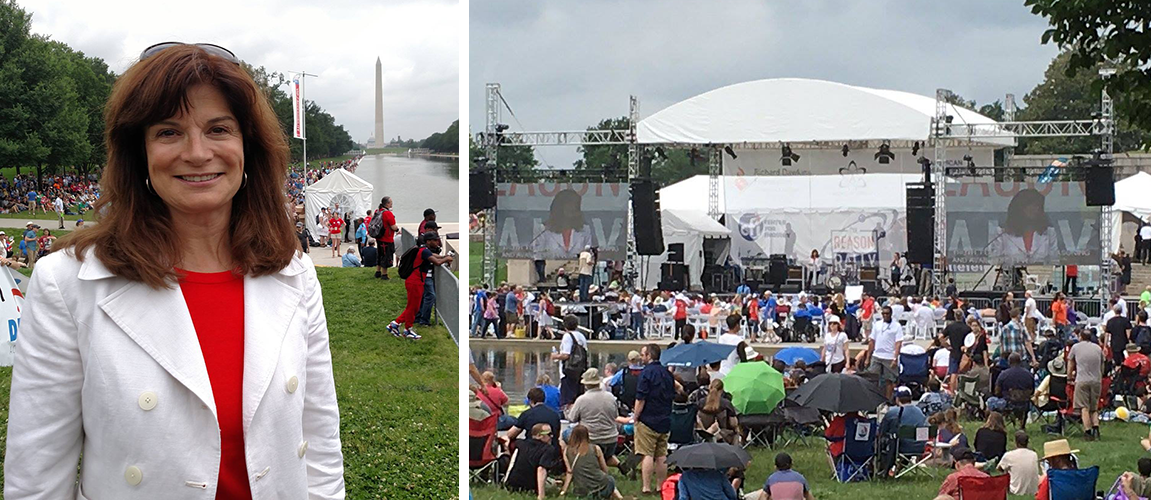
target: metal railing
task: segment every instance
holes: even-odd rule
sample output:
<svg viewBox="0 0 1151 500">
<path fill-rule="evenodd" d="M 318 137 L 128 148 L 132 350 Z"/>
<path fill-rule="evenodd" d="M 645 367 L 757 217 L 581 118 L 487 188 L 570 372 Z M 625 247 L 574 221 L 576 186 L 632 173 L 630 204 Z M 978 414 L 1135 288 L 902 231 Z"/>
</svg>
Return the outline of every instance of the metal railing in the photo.
<svg viewBox="0 0 1151 500">
<path fill-rule="evenodd" d="M 435 289 L 435 306 L 433 314 L 437 316 L 458 346 L 459 343 L 459 286 L 458 279 L 446 264 L 433 267 L 433 281 Z M 416 238 L 406 228 L 402 228 L 397 253 L 402 256 L 407 250 L 416 246 Z"/>
</svg>

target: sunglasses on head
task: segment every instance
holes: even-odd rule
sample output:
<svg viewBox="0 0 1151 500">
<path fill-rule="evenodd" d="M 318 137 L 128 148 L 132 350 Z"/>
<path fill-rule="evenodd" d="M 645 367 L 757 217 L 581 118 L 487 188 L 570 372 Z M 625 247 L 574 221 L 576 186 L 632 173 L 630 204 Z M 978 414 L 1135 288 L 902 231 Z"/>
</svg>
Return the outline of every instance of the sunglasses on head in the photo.
<svg viewBox="0 0 1151 500">
<path fill-rule="evenodd" d="M 184 45 L 194 45 L 202 49 L 209 54 L 221 57 L 235 64 L 240 64 L 239 60 L 233 52 L 221 46 L 213 44 L 207 43 L 186 44 L 182 42 L 163 42 L 152 45 L 142 51 L 139 60 L 142 61 L 172 47 Z"/>
</svg>

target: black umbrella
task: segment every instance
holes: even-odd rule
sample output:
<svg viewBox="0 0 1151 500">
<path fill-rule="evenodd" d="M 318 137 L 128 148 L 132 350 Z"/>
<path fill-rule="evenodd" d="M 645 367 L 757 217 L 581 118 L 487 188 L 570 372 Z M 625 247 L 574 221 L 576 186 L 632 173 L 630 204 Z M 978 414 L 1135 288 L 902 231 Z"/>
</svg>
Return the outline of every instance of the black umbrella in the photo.
<svg viewBox="0 0 1151 500">
<path fill-rule="evenodd" d="M 838 373 L 821 375 L 809 380 L 793 392 L 788 399 L 802 406 L 838 413 L 859 412 L 872 412 L 880 405 L 886 402 L 885 396 L 877 391 L 872 383 L 858 376 Z"/>
<path fill-rule="evenodd" d="M 721 470 L 735 467 L 742 468 L 747 466 L 751 459 L 750 455 L 740 447 L 724 443 L 714 443 L 709 442 L 685 446 L 679 448 L 670 454 L 667 461 L 668 465 L 677 465 L 683 469 L 696 469 Z"/>
</svg>

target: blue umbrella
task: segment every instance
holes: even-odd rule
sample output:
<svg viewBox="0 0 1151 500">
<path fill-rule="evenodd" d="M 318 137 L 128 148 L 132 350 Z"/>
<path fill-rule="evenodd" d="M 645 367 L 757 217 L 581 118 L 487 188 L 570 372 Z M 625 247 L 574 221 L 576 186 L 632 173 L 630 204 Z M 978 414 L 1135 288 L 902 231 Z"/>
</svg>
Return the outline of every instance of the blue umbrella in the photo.
<svg viewBox="0 0 1151 500">
<path fill-rule="evenodd" d="M 688 344 L 679 344 L 661 353 L 660 363 L 666 366 L 695 367 L 702 366 L 726 359 L 734 350 L 736 346 L 704 341 L 700 341 Z"/>
<path fill-rule="evenodd" d="M 802 360 L 807 364 L 812 364 L 820 360 L 820 354 L 816 351 L 810 348 L 802 347 L 789 347 L 780 350 L 774 355 L 774 359 L 782 361 L 789 366 L 793 365 L 798 360 Z"/>
</svg>

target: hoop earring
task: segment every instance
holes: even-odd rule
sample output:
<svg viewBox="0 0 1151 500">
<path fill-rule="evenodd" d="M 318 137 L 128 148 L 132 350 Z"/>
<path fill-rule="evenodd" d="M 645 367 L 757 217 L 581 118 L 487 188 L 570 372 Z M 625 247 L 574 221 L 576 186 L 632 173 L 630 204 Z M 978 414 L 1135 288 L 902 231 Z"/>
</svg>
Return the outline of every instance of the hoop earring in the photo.
<svg viewBox="0 0 1151 500">
<path fill-rule="evenodd" d="M 150 179 L 146 177 L 145 181 L 146 187 L 149 192 L 153 194 L 157 194 L 156 193 L 150 184 Z"/>
<path fill-rule="evenodd" d="M 245 187 L 247 183 L 248 177 L 246 172 L 244 172 L 242 182 L 240 187 L 241 189 Z"/>
</svg>

